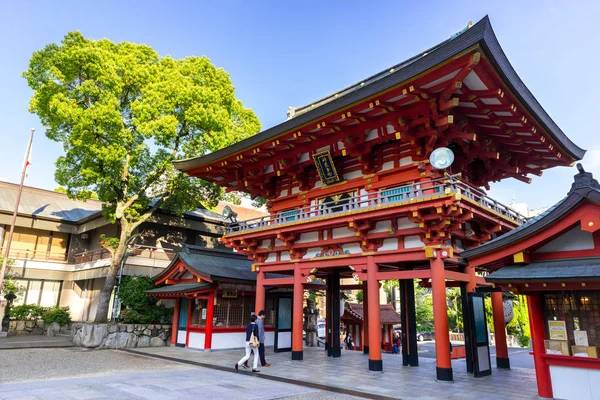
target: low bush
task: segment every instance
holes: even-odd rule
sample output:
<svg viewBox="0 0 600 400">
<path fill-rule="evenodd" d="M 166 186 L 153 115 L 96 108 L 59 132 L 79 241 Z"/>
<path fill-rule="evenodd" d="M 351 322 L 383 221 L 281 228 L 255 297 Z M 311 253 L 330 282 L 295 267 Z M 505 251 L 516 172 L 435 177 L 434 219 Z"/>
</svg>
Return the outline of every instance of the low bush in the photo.
<svg viewBox="0 0 600 400">
<path fill-rule="evenodd" d="M 119 320 L 124 323 L 140 323 L 144 324 L 157 323 L 169 323 L 172 321 L 173 309 L 157 303 L 157 299 L 146 294 L 147 291 L 154 288 L 154 280 L 150 277 L 135 277 L 125 276 L 122 280 L 119 295 L 121 302 L 121 312 L 119 316 Z"/>
<path fill-rule="evenodd" d="M 23 305 L 15 306 L 10 309 L 9 313 L 9 317 L 14 320 L 36 320 L 41 319 L 43 315 L 47 308 L 32 304 L 25 304 Z"/>
<path fill-rule="evenodd" d="M 60 307 L 56 306 L 46 310 L 42 317 L 46 325 L 56 322 L 60 324 L 61 326 L 67 324 L 71 322 L 70 312 L 69 311 L 69 307 Z"/>
<path fill-rule="evenodd" d="M 521 335 L 517 337 L 517 340 L 520 346 L 523 347 L 529 347 L 530 345 L 530 337 L 525 335 Z"/>
</svg>

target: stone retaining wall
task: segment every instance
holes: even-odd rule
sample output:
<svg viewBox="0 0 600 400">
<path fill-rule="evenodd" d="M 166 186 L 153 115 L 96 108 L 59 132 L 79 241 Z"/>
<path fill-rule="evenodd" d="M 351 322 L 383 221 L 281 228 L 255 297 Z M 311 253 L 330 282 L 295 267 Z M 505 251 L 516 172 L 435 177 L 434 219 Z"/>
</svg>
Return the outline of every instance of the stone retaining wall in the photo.
<svg viewBox="0 0 600 400">
<path fill-rule="evenodd" d="M 71 330 L 71 324 L 66 324 L 61 326 L 57 323 L 50 324 L 50 325 L 46 327 L 43 320 L 12 320 L 9 325 L 8 336 L 42 335 L 54 336 L 57 334 L 70 334 Z"/>
<path fill-rule="evenodd" d="M 90 348 L 124 348 L 147 347 L 161 347 L 169 345 L 171 336 L 171 325 L 147 324 L 97 324 L 76 323 L 72 324 L 73 345 Z"/>
</svg>

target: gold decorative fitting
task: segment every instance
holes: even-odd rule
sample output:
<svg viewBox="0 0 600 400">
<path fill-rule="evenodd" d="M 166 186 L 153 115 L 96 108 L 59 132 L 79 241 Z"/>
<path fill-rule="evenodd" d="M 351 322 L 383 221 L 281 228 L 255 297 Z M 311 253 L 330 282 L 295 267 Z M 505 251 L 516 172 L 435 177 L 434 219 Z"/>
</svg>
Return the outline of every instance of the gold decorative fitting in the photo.
<svg viewBox="0 0 600 400">
<path fill-rule="evenodd" d="M 392 68 L 388 71 L 391 73 L 395 72 L 394 71 L 394 68 Z"/>
</svg>

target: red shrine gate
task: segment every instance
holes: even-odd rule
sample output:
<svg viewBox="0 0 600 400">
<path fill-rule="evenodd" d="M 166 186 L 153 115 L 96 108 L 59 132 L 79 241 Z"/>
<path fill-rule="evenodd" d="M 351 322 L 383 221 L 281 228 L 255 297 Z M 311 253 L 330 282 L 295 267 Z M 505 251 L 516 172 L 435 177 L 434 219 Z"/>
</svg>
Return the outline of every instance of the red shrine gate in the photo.
<svg viewBox="0 0 600 400">
<path fill-rule="evenodd" d="M 289 110 L 287 121 L 232 146 L 205 156 L 176 163 L 176 167 L 190 174 L 223 186 L 230 191 L 242 191 L 268 199 L 269 217 L 231 223 L 222 242 L 251 258 L 257 275 L 256 310 L 263 309 L 266 288 L 293 287 L 292 360 L 303 359 L 302 330 L 303 293 L 317 278 L 327 282 L 328 342 L 330 355 L 339 357 L 339 300 L 340 278 L 352 277 L 364 283 L 364 351 L 369 354 L 369 370 L 382 371 L 379 305 L 379 280 L 398 279 L 403 289 L 404 364 L 417 366 L 413 279 L 420 279 L 432 288 L 436 342 L 437 378 L 452 381 L 445 287 L 461 286 L 465 294 L 486 283 L 460 256 L 460 252 L 490 240 L 524 223 L 524 217 L 486 195 L 489 183 L 510 177 L 529 183 L 528 174 L 541 175 L 544 168 L 571 164 L 585 154 L 564 135 L 520 80 L 503 53 L 486 17 L 469 29 L 408 60 L 311 105 Z M 455 161 L 446 172 L 433 168 L 428 161 L 433 149 L 447 147 L 455 154 Z M 288 277 L 267 280 L 264 274 L 274 272 Z M 494 301 L 494 314 L 503 315 L 502 304 Z M 499 355 L 507 345 L 498 344 Z"/>
</svg>

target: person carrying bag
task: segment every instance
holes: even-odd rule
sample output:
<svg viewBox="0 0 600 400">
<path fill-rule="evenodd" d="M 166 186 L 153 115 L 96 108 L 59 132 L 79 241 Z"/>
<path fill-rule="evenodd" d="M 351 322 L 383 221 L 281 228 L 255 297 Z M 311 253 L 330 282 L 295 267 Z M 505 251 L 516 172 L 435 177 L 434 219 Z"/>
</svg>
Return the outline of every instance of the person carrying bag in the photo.
<svg viewBox="0 0 600 400">
<path fill-rule="evenodd" d="M 250 357 L 253 349 L 258 349 L 260 344 L 259 339 L 259 335 L 258 326 L 256 323 L 257 315 L 252 315 L 248 324 L 246 328 L 245 355 L 240 361 L 236 363 L 234 367 L 237 372 L 239 367 L 239 366 L 244 364 Z M 259 356 L 258 351 L 254 351 L 254 359 L 252 372 L 261 372 L 257 369 L 258 367 L 258 362 Z"/>
</svg>

